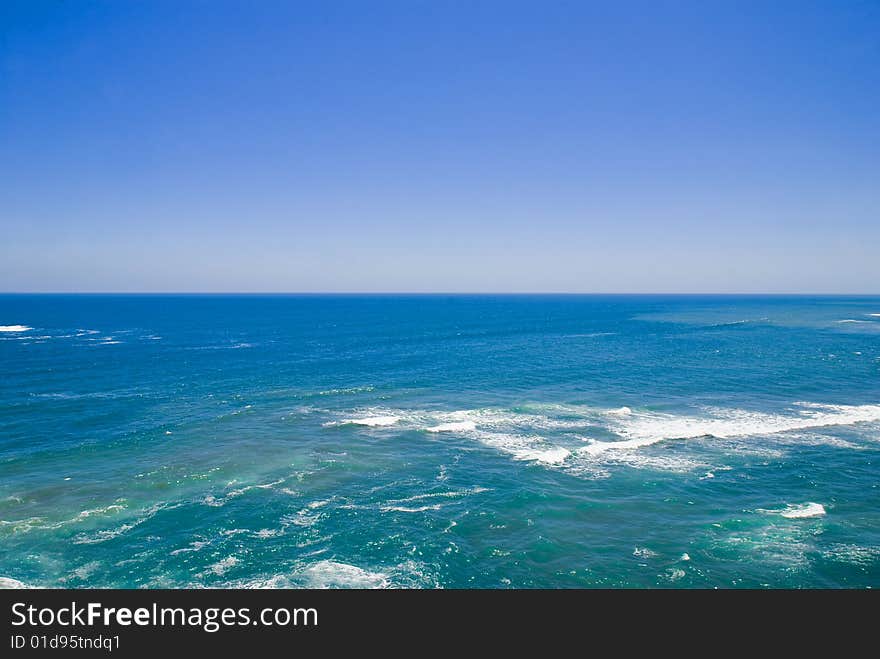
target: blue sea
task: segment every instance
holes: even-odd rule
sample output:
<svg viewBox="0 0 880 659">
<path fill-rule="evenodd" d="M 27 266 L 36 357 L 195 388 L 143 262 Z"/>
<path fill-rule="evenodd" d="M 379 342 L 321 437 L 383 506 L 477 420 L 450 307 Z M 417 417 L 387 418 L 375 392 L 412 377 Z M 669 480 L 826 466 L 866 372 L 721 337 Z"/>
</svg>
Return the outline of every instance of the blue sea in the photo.
<svg viewBox="0 0 880 659">
<path fill-rule="evenodd" d="M 0 585 L 48 587 L 346 587 L 463 588 L 700 587 L 880 587 L 880 297 L 617 296 L 0 295 Z"/>
</svg>

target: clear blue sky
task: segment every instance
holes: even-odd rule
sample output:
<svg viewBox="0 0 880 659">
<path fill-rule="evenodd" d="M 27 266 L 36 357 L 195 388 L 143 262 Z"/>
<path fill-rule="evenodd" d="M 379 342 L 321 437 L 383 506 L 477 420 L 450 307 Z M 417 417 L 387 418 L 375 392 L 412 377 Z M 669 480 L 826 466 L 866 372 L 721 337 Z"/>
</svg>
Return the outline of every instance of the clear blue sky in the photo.
<svg viewBox="0 0 880 659">
<path fill-rule="evenodd" d="M 0 291 L 555 291 L 588 292 L 880 292 L 880 2 L 440 2 L 50 2 L 0 2 Z"/>
</svg>

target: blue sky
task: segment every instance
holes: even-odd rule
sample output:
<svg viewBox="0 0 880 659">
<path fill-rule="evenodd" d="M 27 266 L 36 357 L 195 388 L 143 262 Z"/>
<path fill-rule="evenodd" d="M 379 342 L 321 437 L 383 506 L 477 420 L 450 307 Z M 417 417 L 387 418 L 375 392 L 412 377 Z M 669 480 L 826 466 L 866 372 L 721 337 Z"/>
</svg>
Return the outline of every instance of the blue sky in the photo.
<svg viewBox="0 0 880 659">
<path fill-rule="evenodd" d="M 253 291 L 880 292 L 880 2 L 443 2 L 3 2 L 0 6 L 0 291 Z"/>
</svg>

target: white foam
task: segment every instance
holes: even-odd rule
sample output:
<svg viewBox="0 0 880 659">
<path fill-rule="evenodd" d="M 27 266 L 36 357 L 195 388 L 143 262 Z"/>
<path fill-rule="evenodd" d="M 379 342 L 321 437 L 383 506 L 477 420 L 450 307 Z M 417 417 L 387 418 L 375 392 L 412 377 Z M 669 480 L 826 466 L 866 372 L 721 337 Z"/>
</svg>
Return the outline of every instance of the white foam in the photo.
<svg viewBox="0 0 880 659">
<path fill-rule="evenodd" d="M 826 515 L 826 510 L 822 504 L 812 502 L 808 502 L 803 504 L 797 504 L 789 505 L 778 513 L 783 517 L 793 519 L 808 518 L 822 516 Z"/>
<path fill-rule="evenodd" d="M 314 525 L 323 519 L 324 513 L 314 513 L 307 507 L 295 513 L 284 515 L 281 519 L 283 529 L 291 525 L 302 527 L 309 527 Z"/>
<path fill-rule="evenodd" d="M 28 326 L 22 325 L 5 325 L 0 327 L 0 332 L 6 332 L 13 333 L 24 332 L 32 330 L 33 328 Z"/>
<path fill-rule="evenodd" d="M 737 524 L 736 528 L 726 536 L 718 538 L 713 544 L 726 553 L 732 551 L 741 556 L 740 560 L 779 566 L 789 572 L 797 572 L 810 568 L 813 558 L 818 552 L 816 541 L 818 537 L 814 524 L 802 523 L 792 521 L 781 523 L 776 519 L 758 526 Z M 755 511 L 779 515 L 784 510 Z M 716 528 L 724 528 L 720 523 Z"/>
<path fill-rule="evenodd" d="M 0 519 L 0 528 L 7 529 L 9 533 L 14 534 L 23 533 L 27 533 L 34 529 L 42 530 L 43 529 L 51 529 L 58 528 L 67 522 L 60 522 L 53 524 L 45 524 L 45 517 L 33 516 L 32 517 L 15 520 L 4 520 Z"/>
<path fill-rule="evenodd" d="M 860 320 L 856 319 L 844 319 L 835 321 L 837 323 L 861 323 L 870 322 L 868 321 Z"/>
<path fill-rule="evenodd" d="M 686 572 L 680 568 L 668 568 L 665 574 L 665 578 L 671 581 L 676 581 L 686 576 Z"/>
<path fill-rule="evenodd" d="M 428 505 L 411 507 L 395 505 L 391 506 L 383 506 L 379 509 L 383 512 L 396 512 L 413 513 L 424 512 L 430 510 L 438 510 L 442 508 L 442 504 L 432 504 Z"/>
<path fill-rule="evenodd" d="M 870 314 L 866 314 L 871 317 L 875 317 L 880 318 L 880 313 L 868 313 Z"/>
<path fill-rule="evenodd" d="M 384 589 L 390 587 L 391 582 L 388 574 L 381 572 L 372 572 L 353 565 L 330 560 L 323 560 L 306 567 L 300 573 L 307 587 L 319 589 L 344 588 L 367 589 Z"/>
<path fill-rule="evenodd" d="M 401 499 L 389 500 L 387 504 L 395 504 L 418 501 L 437 498 L 459 498 L 488 491 L 488 488 L 478 486 L 469 489 L 453 491 L 449 491 L 426 493 L 415 495 Z"/>
<path fill-rule="evenodd" d="M 713 416 L 697 417 L 657 413 L 638 413 L 620 420 L 614 430 L 625 439 L 620 441 L 597 441 L 581 450 L 593 455 L 609 450 L 636 449 L 669 439 L 690 439 L 704 437 L 727 438 L 749 436 L 761 436 L 797 430 L 880 421 L 880 405 L 824 405 L 805 403 L 796 403 L 803 408 L 798 415 L 769 414 L 735 409 L 731 410 L 713 409 L 706 410 Z"/>
<path fill-rule="evenodd" d="M 100 569 L 101 565 L 102 565 L 100 561 L 91 561 L 74 569 L 69 575 L 59 580 L 64 581 L 78 580 L 83 581 L 89 578 L 93 574 Z"/>
<path fill-rule="evenodd" d="M 550 418 L 542 414 L 533 414 L 488 408 L 430 414 L 427 418 L 441 423 L 425 429 L 430 432 L 462 432 L 484 445 L 512 456 L 516 460 L 539 462 L 548 465 L 558 465 L 564 462 L 571 453 L 567 448 L 552 443 L 542 436 L 534 433 L 535 430 L 565 430 L 573 428 L 582 428 L 587 424 L 582 420 L 573 421 Z"/>
<path fill-rule="evenodd" d="M 350 394 L 365 393 L 374 391 L 374 387 L 368 385 L 364 386 L 341 388 L 337 388 L 319 391 L 316 395 L 322 396 L 326 396 Z"/>
<path fill-rule="evenodd" d="M 198 576 L 203 576 L 214 575 L 221 576 L 239 563 L 239 559 L 233 556 L 229 556 L 211 565 L 203 572 Z"/>
<path fill-rule="evenodd" d="M 379 570 L 369 570 L 350 564 L 328 559 L 309 564 L 301 565 L 290 574 L 267 575 L 243 581 L 234 581 L 223 585 L 227 587 L 242 588 L 301 588 L 332 589 L 371 589 L 440 587 L 438 581 L 423 564 L 413 561 L 405 561 L 395 566 L 383 567 Z M 325 548 L 303 555 L 306 556 L 324 553 Z"/>
<path fill-rule="evenodd" d="M 633 552 L 633 556 L 644 559 L 648 558 L 652 558 L 657 556 L 656 552 L 648 548 L 644 547 L 636 547 Z"/>
<path fill-rule="evenodd" d="M 457 422 L 453 422 L 441 424 L 424 429 L 428 432 L 436 433 L 445 432 L 453 432 L 472 431 L 476 429 L 476 424 L 472 421 L 459 421 Z"/>
<path fill-rule="evenodd" d="M 0 589 L 24 589 L 30 588 L 32 587 L 18 580 L 12 578 L 4 577 L 0 577 Z"/>
<path fill-rule="evenodd" d="M 243 342 L 230 345 L 220 345 L 198 346 L 190 346 L 183 349 L 188 350 L 215 350 L 238 349 L 255 347 L 252 343 Z"/>
<path fill-rule="evenodd" d="M 357 419 L 347 419 L 342 421 L 341 424 L 349 424 L 366 426 L 371 427 L 377 427 L 390 426 L 396 424 L 401 418 L 397 416 L 373 416 Z"/>
<path fill-rule="evenodd" d="M 594 440 L 574 437 L 572 431 L 584 431 L 593 426 L 623 425 L 638 418 L 640 414 L 627 407 L 610 410 L 579 405 L 542 404 L 519 407 L 515 409 L 483 408 L 448 411 L 395 409 L 379 408 L 355 410 L 349 412 L 344 421 L 331 421 L 323 424 L 330 427 L 369 419 L 390 417 L 397 418 L 396 428 L 436 433 L 459 433 L 486 446 L 509 455 L 514 459 L 536 463 L 584 477 L 607 477 L 609 472 L 599 466 L 593 456 L 584 456 L 590 450 L 583 449 L 582 442 Z M 695 466 L 677 459 L 670 463 L 654 459 L 651 464 L 642 464 L 646 458 L 641 457 L 631 466 L 662 469 L 689 470 Z M 636 456 L 626 456 L 621 452 L 614 456 L 613 461 L 633 462 Z M 620 448 L 626 446 L 618 442 Z"/>
<path fill-rule="evenodd" d="M 597 441 L 592 444 L 581 449 L 585 453 L 593 455 L 598 454 L 604 451 L 612 449 L 617 450 L 634 449 L 650 445 L 663 440 L 666 437 L 658 438 L 644 438 L 613 442 Z"/>
<path fill-rule="evenodd" d="M 390 500 L 380 507 L 381 512 L 400 512 L 411 513 L 424 512 L 430 510 L 438 510 L 443 507 L 444 502 L 433 503 L 425 504 L 420 506 L 402 505 L 434 499 L 456 499 L 488 491 L 488 489 L 478 486 L 470 489 L 451 491 L 424 493 L 400 499 Z"/>
<path fill-rule="evenodd" d="M 84 519 L 96 515 L 100 515 L 122 511 L 127 507 L 124 502 L 124 500 L 117 500 L 121 502 L 98 508 L 83 510 L 77 516 L 78 519 Z"/>
<path fill-rule="evenodd" d="M 219 498 L 212 494 L 206 495 L 202 501 L 203 504 L 214 507 L 220 507 L 226 504 L 230 500 L 243 495 L 253 490 L 270 490 L 283 483 L 285 479 L 279 479 L 268 483 L 260 484 L 253 484 L 230 490 Z M 230 488 L 237 483 L 237 479 L 227 483 L 226 487 Z"/>
<path fill-rule="evenodd" d="M 744 319 L 740 320 L 724 322 L 721 322 L 710 325 L 709 327 L 721 327 L 734 326 L 754 322 L 752 319 Z"/>
<path fill-rule="evenodd" d="M 823 557 L 829 560 L 840 562 L 851 563 L 856 565 L 869 566 L 880 561 L 880 547 L 874 546 L 863 546 L 852 544 L 837 544 L 822 553 Z"/>
<path fill-rule="evenodd" d="M 276 537 L 284 534 L 284 529 L 273 529 L 265 528 L 267 529 L 262 529 L 255 532 L 254 536 L 265 539 L 265 538 Z"/>
<path fill-rule="evenodd" d="M 569 450 L 563 447 L 554 447 L 556 448 L 538 449 L 524 449 L 515 453 L 515 458 L 521 460 L 532 460 L 540 463 L 551 464 L 561 464 L 572 454 Z"/>
<path fill-rule="evenodd" d="M 642 451 L 607 451 L 596 454 L 590 454 L 582 450 L 576 452 L 571 463 L 581 465 L 588 473 L 592 472 L 592 477 L 606 477 L 610 475 L 608 467 L 614 465 L 619 465 L 641 470 L 662 471 L 684 474 L 706 469 L 712 466 L 702 461 L 677 453 L 654 453 Z"/>
<path fill-rule="evenodd" d="M 183 548 L 171 551 L 169 555 L 174 556 L 182 553 L 195 552 L 199 551 L 211 543 L 208 541 L 191 541 L 188 547 Z"/>
<path fill-rule="evenodd" d="M 532 461 L 548 464 L 559 464 L 571 454 L 567 449 L 549 444 L 542 436 L 523 434 L 479 431 L 474 435 L 477 440 L 484 445 L 512 456 L 515 460 Z"/>
<path fill-rule="evenodd" d="M 174 504 L 158 503 L 142 511 L 143 514 L 129 523 L 125 523 L 114 529 L 103 529 L 90 536 L 83 534 L 76 536 L 73 540 L 73 544 L 96 544 L 111 540 L 122 535 L 149 520 L 161 511 L 177 508 L 180 504 Z"/>
</svg>

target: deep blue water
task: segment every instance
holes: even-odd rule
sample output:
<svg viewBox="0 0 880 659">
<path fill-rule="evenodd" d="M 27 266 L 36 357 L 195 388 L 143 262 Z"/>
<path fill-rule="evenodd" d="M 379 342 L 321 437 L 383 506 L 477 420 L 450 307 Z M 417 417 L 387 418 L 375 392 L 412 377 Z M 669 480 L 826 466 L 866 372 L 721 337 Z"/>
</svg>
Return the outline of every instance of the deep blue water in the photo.
<svg viewBox="0 0 880 659">
<path fill-rule="evenodd" d="M 5 584 L 74 587 L 309 586 L 498 587 L 880 587 L 880 298 L 655 296 L 49 296 L 0 295 L 0 576 Z"/>
</svg>

